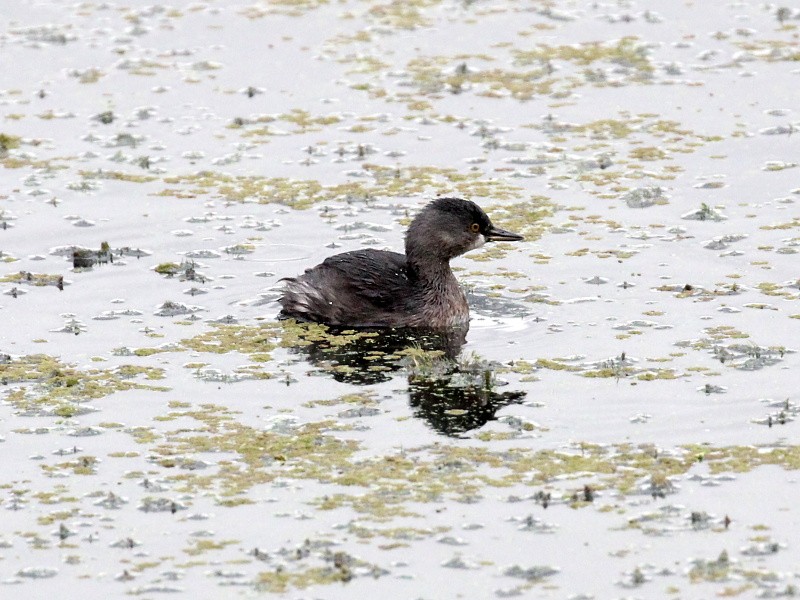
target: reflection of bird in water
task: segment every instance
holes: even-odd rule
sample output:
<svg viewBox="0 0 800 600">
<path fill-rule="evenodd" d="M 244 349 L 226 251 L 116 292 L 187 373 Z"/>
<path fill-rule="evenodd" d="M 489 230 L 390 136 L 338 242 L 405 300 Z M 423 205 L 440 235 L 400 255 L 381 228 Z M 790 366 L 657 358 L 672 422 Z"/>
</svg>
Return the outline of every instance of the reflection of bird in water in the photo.
<svg viewBox="0 0 800 600">
<path fill-rule="evenodd" d="M 491 382 L 492 372 L 485 366 L 476 369 L 455 365 L 454 369 L 445 376 L 430 377 L 413 375 L 409 377 L 410 405 L 415 409 L 415 415 L 424 418 L 434 430 L 446 435 L 455 436 L 479 428 L 489 421 L 494 420 L 497 410 L 508 405 L 521 402 L 527 393 L 517 390 L 498 392 Z"/>
<path fill-rule="evenodd" d="M 442 358 L 451 363 L 457 358 L 466 340 L 467 328 L 422 329 L 418 328 L 374 328 L 368 329 L 328 328 L 327 335 L 315 340 L 305 340 L 306 344 L 293 348 L 295 352 L 307 354 L 310 363 L 330 373 L 335 380 L 356 385 L 366 385 L 389 381 L 394 373 L 404 368 L 409 360 L 403 358 L 409 353 L 440 353 Z"/>
<path fill-rule="evenodd" d="M 334 255 L 296 278 L 287 278 L 284 292 L 280 300 L 283 316 L 333 325 L 356 327 L 429 327 L 468 326 L 469 310 L 466 298 L 450 268 L 450 260 L 489 241 L 516 241 L 524 239 L 520 235 L 495 227 L 482 209 L 473 202 L 454 198 L 440 198 L 428 204 L 413 220 L 406 234 L 405 254 L 373 249 L 360 250 Z"/>
<path fill-rule="evenodd" d="M 368 385 L 389 381 L 401 369 L 407 370 L 409 401 L 417 416 L 423 418 L 435 430 L 446 435 L 458 435 L 481 426 L 493 419 L 498 408 L 520 401 L 526 394 L 521 391 L 497 392 L 491 366 L 480 361 L 465 362 L 456 360 L 465 341 L 467 331 L 466 327 L 435 329 L 390 328 L 363 330 L 329 328 L 327 335 L 295 348 L 294 352 L 307 354 L 310 363 L 325 370 L 337 381 L 358 385 Z"/>
</svg>

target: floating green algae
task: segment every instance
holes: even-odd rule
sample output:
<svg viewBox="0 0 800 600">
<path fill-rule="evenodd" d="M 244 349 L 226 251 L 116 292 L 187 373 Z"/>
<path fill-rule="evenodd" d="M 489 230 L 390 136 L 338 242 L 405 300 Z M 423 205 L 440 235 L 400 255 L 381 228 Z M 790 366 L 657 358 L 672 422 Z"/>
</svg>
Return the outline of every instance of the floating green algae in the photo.
<svg viewBox="0 0 800 600">
<path fill-rule="evenodd" d="M 800 217 L 795 217 L 790 221 L 780 223 L 760 226 L 759 228 L 763 230 L 787 230 L 800 227 Z"/>
<path fill-rule="evenodd" d="M 330 585 L 336 583 L 346 583 L 354 577 L 349 568 L 339 568 L 331 566 L 329 567 L 309 567 L 302 570 L 289 572 L 283 570 L 263 571 L 258 574 L 255 584 L 255 589 L 260 592 L 283 593 L 291 589 L 304 589 L 314 585 Z M 367 565 L 362 561 L 357 561 L 363 565 Z"/>
<path fill-rule="evenodd" d="M 167 469 L 165 476 L 177 483 L 179 492 L 213 491 L 224 506 L 234 507 L 247 499 L 251 487 L 282 479 L 308 479 L 353 489 L 353 493 L 330 492 L 309 501 L 321 511 L 349 507 L 364 517 L 381 522 L 415 514 L 413 504 L 450 500 L 476 502 L 492 488 L 522 484 L 532 486 L 559 484 L 566 499 L 575 491 L 569 482 L 593 480 L 593 489 L 613 488 L 622 493 L 641 493 L 636 487 L 643 477 L 659 481 L 688 472 L 701 456 L 713 472 L 746 471 L 767 463 L 793 469 L 800 467 L 798 447 L 763 449 L 743 447 L 716 448 L 705 446 L 689 446 L 666 454 L 649 444 L 598 445 L 585 443 L 559 450 L 536 450 L 520 447 L 492 451 L 493 438 L 474 440 L 481 445 L 457 446 L 441 444 L 359 459 L 362 444 L 342 437 L 331 421 L 290 425 L 285 429 L 265 430 L 243 425 L 236 420 L 236 414 L 222 407 L 205 404 L 196 408 L 169 412 L 170 416 L 196 420 L 201 427 L 175 430 L 150 443 L 150 453 L 162 458 L 156 463 Z M 205 455 L 224 458 L 215 472 L 190 472 L 170 473 L 185 458 Z M 343 404 L 364 399 L 343 397 Z"/>
<path fill-rule="evenodd" d="M 230 545 L 238 543 L 238 540 L 223 540 L 219 541 L 209 540 L 195 540 L 192 546 L 184 549 L 182 551 L 190 556 L 197 556 L 213 550 L 221 550 Z"/>
<path fill-rule="evenodd" d="M 375 397 L 375 392 L 366 392 L 346 394 L 337 398 L 313 400 L 305 403 L 302 405 L 311 408 L 321 406 L 355 405 L 360 406 L 375 406 L 377 403 Z"/>
<path fill-rule="evenodd" d="M 482 96 L 497 98 L 510 97 L 523 102 L 538 96 L 565 97 L 571 90 L 586 85 L 612 85 L 605 73 L 592 67 L 597 63 L 605 65 L 619 65 L 629 70 L 624 76 L 625 82 L 650 83 L 655 69 L 649 57 L 649 47 L 631 36 L 610 42 L 595 42 L 555 46 L 539 44 L 533 49 L 509 48 L 511 69 L 492 65 L 497 59 L 486 54 L 468 54 L 417 56 L 409 60 L 404 69 L 416 93 L 434 97 L 444 92 L 456 95 L 470 91 Z M 386 90 L 365 81 L 352 85 L 353 89 L 369 91 L 373 98 L 385 97 L 407 102 L 410 110 L 427 110 L 434 108 L 427 102 L 414 99 L 414 94 L 398 93 L 390 96 Z M 557 74 L 552 64 L 560 61 L 571 63 L 580 70 L 567 75 Z M 361 37 L 335 38 L 331 44 L 369 41 L 369 34 Z M 339 60 L 346 62 L 357 60 L 351 53 Z"/>
<path fill-rule="evenodd" d="M 58 474 L 66 471 L 74 475 L 93 475 L 97 473 L 97 467 L 99 464 L 99 460 L 92 456 L 84 455 L 73 460 L 53 465 L 41 465 L 41 469 L 48 474 Z"/>
<path fill-rule="evenodd" d="M 800 469 L 800 446 L 792 445 L 770 447 L 746 446 L 735 446 L 712 448 L 700 445 L 694 445 L 686 447 L 692 452 L 701 457 L 712 473 L 741 473 L 748 472 L 760 466 L 767 465 L 779 466 L 787 470 L 795 470 Z"/>
<path fill-rule="evenodd" d="M 403 352 L 381 350 L 381 337 L 378 332 L 366 330 L 333 330 L 325 325 L 314 323 L 302 323 L 290 319 L 254 325 L 237 325 L 213 324 L 210 329 L 193 337 L 159 347 L 129 348 L 119 348 L 116 352 L 123 355 L 148 356 L 159 353 L 178 352 L 186 350 L 214 354 L 237 352 L 247 356 L 255 365 L 236 367 L 233 382 L 236 377 L 265 379 L 277 376 L 277 372 L 265 370 L 272 360 L 272 354 L 277 347 L 295 350 L 309 349 L 313 353 L 315 367 L 330 373 L 344 373 L 357 370 L 344 363 L 352 355 L 363 361 L 376 363 L 370 368 L 374 371 L 387 370 L 387 361 L 393 364 L 402 358 Z M 203 378 L 204 370 L 211 366 L 205 362 L 190 362 L 183 367 L 196 370 L 199 377 Z"/>
<path fill-rule="evenodd" d="M 561 371 L 581 371 L 580 367 L 573 365 L 565 364 L 565 360 L 553 359 L 539 358 L 536 362 L 536 367 L 552 370 Z"/>
<path fill-rule="evenodd" d="M 21 139 L 20 137 L 3 133 L 0 133 L 0 158 L 4 158 L 7 154 L 8 150 L 15 149 L 19 148 Z"/>
<path fill-rule="evenodd" d="M 268 137 L 279 135 L 286 135 L 285 131 L 272 128 L 272 123 L 285 123 L 293 125 L 296 129 L 288 133 L 299 134 L 321 131 L 326 127 L 339 124 L 344 118 L 338 114 L 315 115 L 306 110 L 294 109 L 285 114 L 273 115 L 268 114 L 245 118 L 236 118 L 228 125 L 228 129 L 243 131 L 242 136 L 247 138 Z"/>
<path fill-rule="evenodd" d="M 525 201 L 500 205 L 491 205 L 486 209 L 492 216 L 495 222 L 502 223 L 502 227 L 524 235 L 527 240 L 537 240 L 544 234 L 549 226 L 547 220 L 554 215 L 555 207 L 548 197 L 541 196 L 534 196 Z"/>
<path fill-rule="evenodd" d="M 278 329 L 275 324 L 267 324 L 254 326 L 236 325 L 215 325 L 209 330 L 191 338 L 181 340 L 181 347 L 187 349 L 199 352 L 224 353 L 236 351 L 245 354 L 256 354 L 268 356 L 270 352 L 277 347 L 275 343 Z"/>
<path fill-rule="evenodd" d="M 100 169 L 91 171 L 81 170 L 77 173 L 84 179 L 92 180 L 94 179 L 119 181 L 137 183 L 145 183 L 157 180 L 157 176 L 127 173 L 120 171 L 115 171 Z"/>
<path fill-rule="evenodd" d="M 553 46 L 545 44 L 537 44 L 536 48 L 529 50 L 512 49 L 512 53 L 517 63 L 522 65 L 555 60 L 560 60 L 570 62 L 580 66 L 588 66 L 596 62 L 609 62 L 630 67 L 643 74 L 651 74 L 654 68 L 650 59 L 648 47 L 636 38 L 628 36 L 611 42 L 594 42 Z"/>
<path fill-rule="evenodd" d="M 259 19 L 274 15 L 283 15 L 293 17 L 299 17 L 310 11 L 317 9 L 322 6 L 328 4 L 329 0 L 272 0 L 268 3 L 257 3 L 244 6 L 238 12 L 249 19 Z"/>
<path fill-rule="evenodd" d="M 183 491 L 190 492 L 200 489 L 214 489 L 223 499 L 245 494 L 252 486 L 269 482 L 278 477 L 331 481 L 337 465 L 347 460 L 358 447 L 355 443 L 342 440 L 324 432 L 334 426 L 332 422 L 309 423 L 283 432 L 265 431 L 238 423 L 225 407 L 204 405 L 196 409 L 172 411 L 166 416 L 190 418 L 204 425 L 201 430 L 167 432 L 150 451 L 155 455 L 162 457 L 163 466 L 173 466 L 183 455 L 192 456 L 205 452 L 231 454 L 236 458 L 230 461 L 214 475 L 189 472 L 173 476 Z"/>
<path fill-rule="evenodd" d="M 508 94 L 519 100 L 527 100 L 536 95 L 546 95 L 551 93 L 555 79 L 549 77 L 551 71 L 544 67 L 525 70 L 513 70 L 496 67 L 492 68 L 484 68 L 482 63 L 487 61 L 486 55 L 457 55 L 453 57 L 437 56 L 417 57 L 409 61 L 406 68 L 417 91 L 423 94 L 437 94 L 444 91 L 454 94 L 458 94 L 477 86 L 479 96 L 497 97 Z M 480 68 L 467 66 L 481 64 Z M 455 65 L 454 70 L 448 67 Z"/>
<path fill-rule="evenodd" d="M 385 519 L 392 513 L 403 514 L 402 502 L 431 502 L 443 497 L 458 499 L 482 494 L 485 487 L 503 487 L 522 482 L 534 485 L 572 478 L 580 480 L 591 475 L 600 477 L 600 487 L 613 487 L 624 493 L 632 491 L 633 482 L 644 476 L 666 477 L 685 473 L 696 462 L 691 448 L 681 457 L 661 456 L 648 445 L 638 446 L 624 445 L 608 447 L 581 445 L 581 452 L 547 451 L 530 452 L 520 448 L 499 452 L 472 447 L 464 448 L 441 446 L 415 457 L 387 457 L 352 465 L 346 477 L 333 479 L 337 483 L 373 489 L 369 492 L 350 497 L 345 495 L 329 496 L 321 506 L 327 508 L 344 503 L 361 512 Z M 775 464 L 791 469 L 798 468 L 797 451 L 795 447 L 769 453 L 758 460 L 756 452 L 748 452 L 747 459 L 736 466 L 737 470 L 749 470 L 763 464 Z M 732 466 L 721 460 L 727 456 L 737 456 L 746 449 L 729 448 L 715 456 L 704 455 L 715 471 L 730 470 Z M 399 504 L 387 514 L 390 504 Z M 431 458 L 424 460 L 424 454 L 430 454 Z"/>
<path fill-rule="evenodd" d="M 59 281 L 63 281 L 63 276 L 57 274 L 35 273 L 24 271 L 8 274 L 4 276 L 0 277 L 0 283 L 9 283 L 26 284 L 34 286 L 53 286 L 58 285 Z"/>
<path fill-rule="evenodd" d="M 107 396 L 115 392 L 136 389 L 164 392 L 167 388 L 142 382 L 142 377 L 146 380 L 158 380 L 164 377 L 164 369 L 132 365 L 124 365 L 111 369 L 79 369 L 46 354 L 36 354 L 14 358 L 0 365 L 0 380 L 7 386 L 4 399 L 18 411 L 34 411 L 51 410 L 57 416 L 70 417 L 79 409 L 76 404 Z"/>
<path fill-rule="evenodd" d="M 318 203 L 340 201 L 361 202 L 383 196 L 394 197 L 414 196 L 424 194 L 458 194 L 469 197 L 485 197 L 497 199 L 518 198 L 521 194 L 521 189 L 499 179 L 487 177 L 478 172 L 462 172 L 453 168 L 425 167 L 409 167 L 395 168 L 366 164 L 362 168 L 372 176 L 372 180 L 325 185 L 316 180 L 307 180 L 254 176 L 234 175 L 212 171 L 203 171 L 194 174 L 166 177 L 162 180 L 168 185 L 177 186 L 164 189 L 157 194 L 161 196 L 188 197 L 199 195 L 210 195 L 232 201 L 255 201 L 265 204 L 277 203 L 298 209 L 308 208 Z"/>
<path fill-rule="evenodd" d="M 689 579 L 691 583 L 728 581 L 733 573 L 742 569 L 736 567 L 730 560 L 726 551 L 723 551 L 717 559 L 712 560 L 696 559 L 688 574 Z M 742 590 L 751 588 L 749 586 L 743 586 Z"/>
</svg>

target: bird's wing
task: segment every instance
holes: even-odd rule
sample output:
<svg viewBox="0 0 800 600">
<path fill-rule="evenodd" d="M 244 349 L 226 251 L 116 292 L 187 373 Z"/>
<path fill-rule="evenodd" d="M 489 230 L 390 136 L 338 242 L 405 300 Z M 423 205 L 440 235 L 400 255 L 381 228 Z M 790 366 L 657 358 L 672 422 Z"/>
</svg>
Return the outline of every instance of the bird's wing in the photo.
<svg viewBox="0 0 800 600">
<path fill-rule="evenodd" d="M 319 265 L 309 269 L 302 275 L 294 279 L 289 279 L 281 302 L 285 315 L 332 324 L 353 325 L 388 325 L 399 324 L 411 289 L 411 282 L 404 255 L 396 253 L 372 249 L 366 249 L 339 254 L 328 258 Z"/>
</svg>

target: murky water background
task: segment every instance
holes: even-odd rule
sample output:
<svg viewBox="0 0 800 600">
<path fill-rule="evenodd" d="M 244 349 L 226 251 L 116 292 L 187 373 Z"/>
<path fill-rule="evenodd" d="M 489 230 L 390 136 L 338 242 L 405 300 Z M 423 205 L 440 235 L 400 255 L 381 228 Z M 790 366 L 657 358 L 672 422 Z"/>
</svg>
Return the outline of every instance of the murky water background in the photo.
<svg viewBox="0 0 800 600">
<path fill-rule="evenodd" d="M 798 9 L 744 2 L 649 5 L 635 2 L 172 2 L 20 2 L 6 2 L 0 20 L 0 323 L 0 449 L 3 453 L 0 582 L 18 597 L 113 595 L 253 596 L 279 592 L 295 598 L 409 597 L 700 598 L 718 595 L 775 598 L 797 594 L 796 435 L 800 219 L 797 176 Z M 416 210 L 435 195 L 460 195 L 480 203 L 499 226 L 525 233 L 526 243 L 488 246 L 453 262 L 473 306 L 470 331 L 455 361 L 441 358 L 460 343 L 403 340 L 276 321 L 279 278 L 296 274 L 332 253 L 365 247 L 401 249 L 404 229 Z"/>
</svg>

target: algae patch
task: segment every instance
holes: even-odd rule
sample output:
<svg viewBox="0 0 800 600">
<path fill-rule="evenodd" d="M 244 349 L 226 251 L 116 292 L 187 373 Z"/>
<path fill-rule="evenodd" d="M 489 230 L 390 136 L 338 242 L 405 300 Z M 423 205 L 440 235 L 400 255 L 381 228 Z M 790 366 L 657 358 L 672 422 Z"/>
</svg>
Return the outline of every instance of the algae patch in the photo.
<svg viewBox="0 0 800 600">
<path fill-rule="evenodd" d="M 135 389 L 154 391 L 166 391 L 164 387 L 146 383 L 141 380 L 158 380 L 164 377 L 164 369 L 132 365 L 124 365 L 111 369 L 80 369 L 62 362 L 57 358 L 42 354 L 15 357 L 0 365 L 0 379 L 6 387 L 3 391 L 6 401 L 18 411 L 26 413 L 69 417 L 81 410 L 79 406 L 87 401 L 102 398 L 115 392 Z"/>
</svg>

